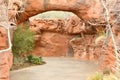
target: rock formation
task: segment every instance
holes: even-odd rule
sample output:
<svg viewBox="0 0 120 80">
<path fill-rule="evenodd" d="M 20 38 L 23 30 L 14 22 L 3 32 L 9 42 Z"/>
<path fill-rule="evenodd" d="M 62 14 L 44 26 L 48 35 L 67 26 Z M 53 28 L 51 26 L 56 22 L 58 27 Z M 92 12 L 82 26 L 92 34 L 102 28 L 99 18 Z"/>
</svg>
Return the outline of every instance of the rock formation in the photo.
<svg viewBox="0 0 120 80">
<path fill-rule="evenodd" d="M 72 16 L 71 18 L 67 19 L 34 19 L 34 20 L 29 23 L 31 23 L 30 28 L 30 30 L 35 32 L 36 33 L 35 35 L 36 45 L 34 50 L 33 53 L 38 55 L 45 56 L 66 56 L 70 54 L 71 52 L 73 56 L 79 55 L 76 57 L 81 57 L 84 53 L 87 54 L 93 54 L 94 55 L 95 46 L 95 42 L 94 42 L 96 38 L 97 37 L 95 33 L 97 33 L 97 31 L 95 27 L 89 26 L 84 23 L 76 16 Z M 98 54 L 95 53 L 96 57 L 94 56 L 97 59 L 98 59 Z M 88 51 L 88 49 L 93 51 L 91 52 L 92 51 Z M 92 49 L 88 48 L 91 47 L 92 47 Z"/>
<path fill-rule="evenodd" d="M 9 13 L 8 14 L 7 11 L 5 10 L 8 10 L 6 6 L 8 3 L 9 2 L 5 2 L 9 0 L 4 1 L 6 0 L 1 0 L 0 3 L 0 50 L 8 49 L 7 48 L 11 45 L 8 45 L 8 34 L 7 30 L 8 32 L 7 28 L 10 27 L 11 33 L 11 40 L 12 38 L 12 33 L 14 29 L 15 26 L 13 22 L 9 22 L 8 20 L 12 21 L 12 19 L 16 16 L 18 9 L 17 8 L 19 7 L 15 5 L 17 4 L 13 3 L 11 4 L 12 6 L 11 7 L 9 6 L 8 5 L 9 9 Z M 12 59 L 13 61 L 12 52 L 11 50 L 6 50 L 8 51 L 0 52 L 0 80 L 9 80 L 9 72 L 12 65 Z M 8 18 L 7 14 L 10 16 Z"/>
<path fill-rule="evenodd" d="M 78 59 L 91 60 L 97 60 L 102 65 L 98 68 L 102 70 L 109 68 L 113 71 L 113 66 L 115 66 L 115 57 L 111 56 L 114 55 L 115 55 L 113 51 L 113 45 L 111 45 L 111 41 L 108 42 L 110 42 L 108 46 L 105 48 L 104 49 L 102 48 L 104 40 L 105 40 L 105 36 L 104 35 L 100 36 L 96 33 L 99 33 L 105 30 L 105 26 L 93 26 L 87 25 L 81 21 L 82 20 L 75 16 L 70 17 L 72 18 L 66 19 L 34 19 L 34 20 L 29 23 L 31 23 L 30 27 L 31 31 L 37 32 L 36 33 L 35 37 L 36 41 L 35 45 L 36 45 L 33 51 L 33 55 L 34 54 L 41 56 L 73 56 Z M 119 35 L 119 27 L 113 27 L 114 33 L 115 35 L 116 33 L 116 41 L 120 42 L 117 40 Z"/>
<path fill-rule="evenodd" d="M 103 54 L 102 53 L 102 58 L 103 58 L 101 62 L 103 65 L 101 65 L 101 68 L 104 68 L 102 69 L 106 68 L 111 69 L 112 72 L 115 72 L 116 62 L 116 55 L 114 51 L 114 47 L 112 39 L 110 37 L 108 45 L 106 45 L 108 46 L 104 48 L 102 52 Z M 117 25 L 116 25 L 112 28 L 114 36 L 117 48 L 119 49 L 117 51 L 119 55 L 120 51 L 119 48 L 120 50 L 120 27 Z"/>
<path fill-rule="evenodd" d="M 9 80 L 9 71 L 12 65 L 12 58 L 13 60 L 12 52 L 11 51 L 7 51 L 9 52 L 0 53 L 0 80 Z"/>
<path fill-rule="evenodd" d="M 66 0 L 35 0 L 37 1 L 31 0 L 24 0 L 23 4 L 24 2 L 25 4 L 25 11 L 20 14 L 19 13 L 19 17 L 17 17 L 17 23 L 20 23 L 25 21 L 29 18 L 35 15 L 43 12 L 55 10 L 58 11 L 66 11 L 73 12 L 75 14 L 84 21 L 86 22 L 90 21 L 91 22 L 99 22 L 99 19 L 101 18 L 101 13 L 103 12 L 103 8 L 100 2 L 100 0 L 70 0 L 72 1 Z M 101 23 L 103 20 L 100 21 Z"/>
<path fill-rule="evenodd" d="M 12 51 L 10 50 L 11 51 L 1 52 L 0 55 L 0 80 L 9 80 L 9 71 L 12 65 L 12 61 L 13 57 L 12 55 Z M 8 44 L 8 39 L 7 36 L 8 38 L 7 34 L 7 30 L 3 27 L 0 26 L 0 50 L 2 50 L 7 49 L 9 45 Z M 6 24 L 7 24 L 7 23 L 6 22 Z"/>
<path fill-rule="evenodd" d="M 35 46 L 35 50 L 40 52 L 42 53 L 35 52 L 38 56 L 38 54 L 42 55 L 44 54 L 49 56 L 51 55 L 55 55 L 52 53 L 56 52 L 57 56 L 61 56 L 59 55 L 65 56 L 67 53 L 72 52 L 74 53 L 74 56 L 78 58 L 78 57 L 88 59 L 98 59 L 100 54 L 101 55 L 105 57 L 102 58 L 104 58 L 102 62 L 104 67 L 105 66 L 108 65 L 108 68 L 114 65 L 115 60 L 116 59 L 110 55 L 114 55 L 113 49 L 113 45 L 111 46 L 110 44 L 112 43 L 109 43 L 108 48 L 103 51 L 103 54 L 101 54 L 97 51 L 99 51 L 101 47 L 101 43 L 99 46 L 99 44 L 95 45 L 95 42 L 94 42 L 98 35 L 94 34 L 104 28 L 99 27 L 99 25 L 94 26 L 90 26 L 95 23 L 100 23 L 98 24 L 104 23 L 104 20 L 102 16 L 101 18 L 101 14 L 105 11 L 104 10 L 100 2 L 100 0 L 70 0 L 72 1 L 66 0 L 21 0 L 25 3 L 24 7 L 25 11 L 24 9 L 21 13 L 19 10 L 21 10 L 22 5 L 16 2 L 11 4 L 14 4 L 10 10 L 9 11 L 9 20 L 12 21 L 14 20 L 18 24 L 25 21 L 29 18 L 37 14 L 44 12 L 53 10 L 60 11 L 67 11 L 72 12 L 77 15 L 80 19 L 73 18 L 66 20 L 59 20 L 61 19 L 53 20 L 34 20 L 31 24 L 30 29 L 31 27 L 31 30 L 36 32 L 35 39 L 36 37 L 36 44 L 40 44 Z M 1 67 L 0 74 L 0 80 L 7 79 L 8 79 L 9 73 L 9 65 L 11 65 L 11 60 L 12 56 L 8 56 L 11 55 L 11 52 L 7 52 L 6 54 L 0 54 L 0 64 L 0 69 Z M 114 27 L 113 30 L 116 38 L 117 46 L 119 46 L 119 38 L 120 36 L 119 31 L 119 27 Z M 1 33 L 0 34 L 0 41 L 6 40 L 6 36 L 5 38 L 6 32 L 1 27 L 0 29 Z M 0 47 L 2 50 L 4 45 L 6 48 L 6 43 L 1 43 L 0 46 Z M 3 75 L 4 71 L 7 71 L 6 74 Z M 46 53 L 50 52 L 49 55 Z M 75 36 L 75 34 L 77 35 L 79 36 Z M 1 17 L 0 21 L 2 19 Z M 69 50 L 73 49 L 72 50 L 72 51 Z M 39 41 L 40 39 L 40 43 Z"/>
</svg>

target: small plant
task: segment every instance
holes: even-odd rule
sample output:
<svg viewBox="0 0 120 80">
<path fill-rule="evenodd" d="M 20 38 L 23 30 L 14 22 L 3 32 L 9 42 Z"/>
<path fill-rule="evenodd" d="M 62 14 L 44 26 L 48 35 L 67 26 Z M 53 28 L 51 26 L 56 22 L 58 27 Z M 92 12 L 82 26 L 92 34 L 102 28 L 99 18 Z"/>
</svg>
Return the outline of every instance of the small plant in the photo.
<svg viewBox="0 0 120 80">
<path fill-rule="evenodd" d="M 38 65 L 42 64 L 43 60 L 42 61 L 42 57 L 37 57 L 32 55 L 28 55 L 27 57 L 27 61 L 30 63 L 37 64 Z"/>
<path fill-rule="evenodd" d="M 110 69 L 106 68 L 108 69 L 103 70 L 103 74 L 106 75 L 110 75 Z"/>
<path fill-rule="evenodd" d="M 89 77 L 88 80 L 120 80 L 118 79 L 117 78 L 112 72 L 111 74 L 109 69 L 105 69 L 103 72 L 99 73 L 97 73 Z"/>
<path fill-rule="evenodd" d="M 41 57 L 37 57 L 32 59 L 32 63 L 39 65 L 42 64 L 42 58 Z"/>
<path fill-rule="evenodd" d="M 91 76 L 90 76 L 88 80 L 103 80 L 103 74 L 101 73 L 97 73 L 95 74 Z"/>
<path fill-rule="evenodd" d="M 30 63 L 32 63 L 33 55 L 28 55 L 27 57 L 27 61 Z"/>
<path fill-rule="evenodd" d="M 113 74 L 112 73 L 108 75 L 104 75 L 104 76 L 103 80 L 120 80 L 120 79 L 116 79 L 118 78 Z"/>
</svg>

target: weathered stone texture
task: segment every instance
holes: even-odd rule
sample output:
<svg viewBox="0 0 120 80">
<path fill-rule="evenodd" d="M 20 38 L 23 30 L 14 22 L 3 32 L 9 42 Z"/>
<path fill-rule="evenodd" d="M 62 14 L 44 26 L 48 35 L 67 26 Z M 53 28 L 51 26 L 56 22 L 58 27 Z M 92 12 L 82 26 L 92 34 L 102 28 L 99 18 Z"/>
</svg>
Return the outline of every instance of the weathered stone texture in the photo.
<svg viewBox="0 0 120 80">
<path fill-rule="evenodd" d="M 0 53 L 0 80 L 9 80 L 9 72 L 12 65 L 12 61 L 13 57 L 11 51 L 6 52 Z"/>
<path fill-rule="evenodd" d="M 9 71 L 12 65 L 12 58 L 13 60 L 12 56 L 12 52 L 10 51 L 6 51 L 8 52 L 1 52 L 0 55 L 0 80 L 9 80 Z M 7 30 L 5 28 L 1 27 L 0 28 L 0 50 L 2 50 L 8 48 L 7 37 Z"/>
<path fill-rule="evenodd" d="M 62 34 L 51 32 L 43 32 L 41 36 L 41 39 L 37 41 L 36 41 L 35 45 L 35 49 L 33 50 L 33 54 L 35 54 L 41 56 L 66 56 L 66 55 L 68 52 L 69 48 L 68 47 L 68 43 L 70 36 Z"/>
<path fill-rule="evenodd" d="M 71 55 L 78 59 L 91 60 L 95 60 L 99 61 L 100 66 L 99 69 L 103 70 L 107 68 L 110 68 L 113 72 L 113 66 L 115 66 L 115 54 L 113 50 L 112 40 L 111 42 L 110 40 L 107 47 L 102 49 L 102 46 L 105 39 L 105 36 L 100 36 L 97 34 L 95 33 L 99 32 L 98 33 L 105 29 L 105 27 L 101 27 L 99 26 L 94 27 L 87 25 L 84 23 L 78 18 L 74 16 L 70 18 L 65 20 L 55 19 L 36 19 L 31 22 L 31 26 L 30 27 L 31 31 L 32 31 L 36 32 L 35 39 L 36 37 L 35 49 L 33 50 L 33 54 L 36 54 L 42 56 L 66 56 Z M 117 43 L 118 47 L 119 45 L 119 34 L 118 27 L 113 27 L 113 31 L 115 35 L 115 39 Z"/>
<path fill-rule="evenodd" d="M 71 18 L 67 19 L 33 19 L 35 20 L 31 21 L 30 30 L 36 33 L 35 36 L 36 43 L 35 44 L 36 46 L 34 51 L 33 52 L 33 53 L 37 53 L 38 54 L 39 52 L 39 56 L 41 54 L 45 56 L 45 55 L 48 56 L 49 55 L 53 56 L 57 56 L 59 55 L 64 56 L 68 54 L 69 54 L 70 49 L 73 49 L 73 45 L 70 45 L 70 40 L 77 35 L 80 36 L 85 36 L 81 34 L 83 33 L 84 34 L 93 34 L 97 31 L 92 27 L 86 26 L 85 23 L 81 22 L 81 18 L 80 20 L 77 16 L 72 16 Z M 82 45 L 86 44 L 87 45 L 91 44 L 89 43 L 91 42 L 85 43 L 83 41 Z M 88 40 L 90 40 L 89 37 L 91 36 L 87 37 Z M 77 44 L 76 46 L 78 46 Z M 74 53 L 76 53 L 75 51 Z"/>
</svg>

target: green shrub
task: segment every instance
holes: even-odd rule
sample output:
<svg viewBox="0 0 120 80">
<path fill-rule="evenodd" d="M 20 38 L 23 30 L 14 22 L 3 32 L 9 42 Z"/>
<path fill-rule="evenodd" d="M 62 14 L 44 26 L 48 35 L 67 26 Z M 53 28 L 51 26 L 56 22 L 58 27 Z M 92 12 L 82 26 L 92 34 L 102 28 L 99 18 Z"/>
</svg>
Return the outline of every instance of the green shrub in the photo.
<svg viewBox="0 0 120 80">
<path fill-rule="evenodd" d="M 101 73 L 97 73 L 95 74 L 91 76 L 90 76 L 88 80 L 103 80 L 103 74 Z"/>
<path fill-rule="evenodd" d="M 42 57 L 37 57 L 32 59 L 32 63 L 39 65 L 42 64 Z"/>
<path fill-rule="evenodd" d="M 42 57 L 32 56 L 34 55 L 29 55 L 27 56 L 27 60 L 30 64 L 31 63 L 39 65 L 42 64 L 43 60 L 42 61 Z"/>
<path fill-rule="evenodd" d="M 33 55 L 28 55 L 27 57 L 27 61 L 30 63 L 32 63 Z"/>
<path fill-rule="evenodd" d="M 28 27 L 24 27 L 23 29 L 23 25 L 22 25 L 18 26 L 18 27 L 15 31 L 14 33 L 13 42 L 12 41 L 13 45 L 12 50 L 14 55 L 18 55 L 19 56 L 23 53 L 24 53 L 28 52 L 32 50 L 34 45 L 34 33 L 30 31 Z"/>
</svg>

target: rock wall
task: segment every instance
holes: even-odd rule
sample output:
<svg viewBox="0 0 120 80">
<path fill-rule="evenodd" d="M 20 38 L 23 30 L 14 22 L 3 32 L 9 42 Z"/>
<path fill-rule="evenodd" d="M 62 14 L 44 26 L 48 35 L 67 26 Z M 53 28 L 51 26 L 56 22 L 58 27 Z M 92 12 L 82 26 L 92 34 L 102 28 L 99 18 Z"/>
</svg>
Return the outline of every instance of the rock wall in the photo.
<svg viewBox="0 0 120 80">
<path fill-rule="evenodd" d="M 9 80 L 9 71 L 12 65 L 12 58 L 13 60 L 12 56 L 12 52 L 10 51 L 6 51 L 8 52 L 1 52 L 0 55 L 0 80 Z M 6 29 L 0 26 L 0 50 L 2 50 L 8 48 L 7 37 L 7 33 Z"/>
<path fill-rule="evenodd" d="M 8 38 L 7 34 L 8 34 L 6 29 L 4 28 L 6 27 L 10 27 L 11 32 L 10 37 L 11 35 L 11 40 L 13 36 L 13 32 L 15 25 L 13 22 L 15 22 L 16 18 L 16 16 L 18 13 L 18 11 L 20 11 L 22 5 L 20 4 L 20 0 L 13 0 L 15 1 L 11 0 L 0 0 L 0 50 L 2 50 L 8 48 L 9 44 L 8 46 Z M 9 73 L 11 72 L 9 72 L 12 65 L 12 58 L 13 60 L 12 52 L 10 49 L 9 51 L 3 52 L 0 53 L 0 80 L 9 80 Z M 9 9 L 8 14 L 6 11 L 9 6 Z M 12 22 L 8 22 L 7 19 L 7 17 L 9 21 L 13 21 Z M 8 15 L 8 16 L 6 15 L 7 13 Z M 10 5 L 7 5 L 8 4 Z"/>
<path fill-rule="evenodd" d="M 67 55 L 69 50 L 69 46 L 68 43 L 71 36 L 66 35 L 53 32 L 48 32 L 46 31 L 42 33 L 40 41 L 36 41 L 35 45 L 35 49 L 34 49 L 33 53 L 40 56 L 66 56 Z"/>
<path fill-rule="evenodd" d="M 95 40 L 97 36 L 95 35 L 86 35 L 82 38 L 74 38 L 69 41 L 70 45 L 72 46 L 74 53 L 74 57 L 76 58 L 88 60 L 97 60 L 99 57 L 99 52 L 97 52 L 99 51 L 95 52 L 97 48 L 96 46 L 97 46 L 94 41 L 95 41 Z M 100 50 L 100 47 L 99 48 Z"/>
<path fill-rule="evenodd" d="M 112 72 L 115 72 L 116 68 L 116 55 L 114 51 L 115 51 L 114 48 L 113 42 L 111 37 L 109 40 L 108 46 L 107 44 L 107 48 L 106 46 L 103 50 L 103 55 L 102 53 L 103 58 L 101 62 L 102 62 L 101 68 L 103 69 L 106 68 L 111 69 Z M 115 25 L 112 27 L 113 33 L 115 39 L 116 45 L 118 49 L 117 51 L 119 55 L 120 51 L 120 28 L 118 23 L 117 25 Z M 117 62 L 120 63 L 120 61 Z M 119 66 L 119 68 L 120 68 L 120 67 Z"/>
<path fill-rule="evenodd" d="M 103 43 L 105 39 L 105 36 L 103 35 L 101 36 L 96 33 L 99 33 L 105 29 L 105 27 L 101 26 L 93 26 L 87 25 L 81 21 L 78 17 L 74 16 L 68 19 L 63 20 L 59 19 L 35 19 L 32 21 L 31 22 L 30 29 L 36 33 L 35 36 L 35 47 L 32 53 L 41 56 L 72 56 L 78 59 L 89 60 L 95 60 L 99 61 L 100 66 L 99 67 L 100 70 L 103 70 L 107 68 L 112 69 L 110 70 L 114 71 L 113 67 L 115 67 L 115 57 L 111 55 L 115 55 L 113 50 L 113 46 L 111 42 L 112 41 L 109 41 L 109 45 L 107 47 L 103 48 L 102 47 Z M 118 29 L 113 29 L 115 35 L 116 33 L 116 39 L 119 43 L 118 32 L 117 35 L 115 30 L 119 31 L 118 30 Z"/>
<path fill-rule="evenodd" d="M 97 29 L 91 26 L 87 25 L 80 20 L 77 16 L 72 16 L 71 18 L 67 19 L 35 19 L 31 21 L 30 29 L 36 33 L 35 36 L 35 48 L 32 53 L 33 53 L 40 56 L 64 56 L 71 55 L 77 57 L 81 57 L 83 54 L 83 52 L 86 57 L 88 55 L 86 54 L 91 54 L 92 51 L 93 55 L 94 55 L 93 51 L 95 47 L 94 44 L 96 43 L 94 42 L 97 37 L 97 35 L 95 34 L 97 31 Z M 87 51 L 89 48 L 90 47 L 94 47 L 91 50 Z M 97 53 L 94 57 L 97 59 Z"/>
<path fill-rule="evenodd" d="M 9 71 L 12 65 L 12 58 L 13 60 L 12 52 L 11 51 L 7 51 L 9 52 L 0 53 L 0 80 L 9 80 L 9 74 L 10 72 Z"/>
</svg>

